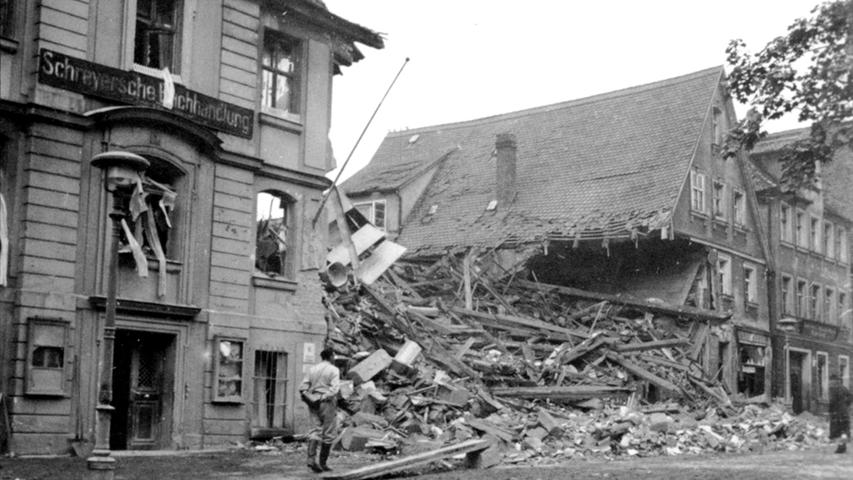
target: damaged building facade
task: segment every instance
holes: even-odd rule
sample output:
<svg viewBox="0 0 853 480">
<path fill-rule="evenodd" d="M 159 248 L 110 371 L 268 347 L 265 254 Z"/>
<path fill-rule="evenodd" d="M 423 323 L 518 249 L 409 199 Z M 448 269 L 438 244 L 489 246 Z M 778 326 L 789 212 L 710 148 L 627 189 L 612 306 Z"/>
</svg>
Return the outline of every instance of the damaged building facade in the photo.
<svg viewBox="0 0 853 480">
<path fill-rule="evenodd" d="M 311 226 L 334 163 L 328 141 L 333 74 L 363 57 L 355 42 L 381 49 L 383 39 L 371 31 L 332 14 L 317 0 L 99 0 L 77 1 L 0 1 L 0 301 L 0 391 L 7 416 L 11 451 L 21 454 L 63 453 L 92 442 L 105 337 L 114 335 L 111 449 L 196 449 L 300 430 L 308 416 L 294 392 L 305 366 L 318 361 L 326 329 L 317 270 L 324 260 L 326 233 Z M 102 152 L 133 153 L 149 162 L 121 220 L 120 249 L 111 251 L 110 195 L 105 191 L 104 172 L 89 161 Z M 105 327 L 109 259 L 118 255 L 118 304 L 114 330 Z"/>
<path fill-rule="evenodd" d="M 523 264 L 525 279 L 609 294 L 615 294 L 707 312 L 718 320 L 707 323 L 695 352 L 705 371 L 722 381 L 730 392 L 749 397 L 770 393 L 772 358 L 770 320 L 773 313 L 768 297 L 773 269 L 744 158 L 723 159 L 721 152 L 724 135 L 736 119 L 722 66 L 674 78 L 582 99 L 469 121 L 390 133 L 369 164 L 342 185 L 355 205 L 384 205 L 386 228 L 413 258 L 429 258 L 452 252 L 494 252 L 508 271 Z M 681 319 L 690 328 L 690 315 Z"/>
<path fill-rule="evenodd" d="M 846 386 L 850 386 L 850 358 L 853 351 L 851 337 L 849 237 L 853 225 L 848 195 L 851 159 L 849 151 L 841 152 L 834 161 L 819 168 L 817 181 L 811 186 L 791 190 L 780 180 L 782 168 L 780 157 L 784 148 L 808 133 L 804 128 L 769 135 L 757 144 L 750 156 L 753 182 L 757 190 L 762 220 L 768 237 L 771 254 L 776 260 L 775 295 L 773 299 L 778 316 L 773 328 L 775 361 L 774 396 L 786 398 L 794 412 L 807 411 L 823 413 L 828 411 L 830 373 L 838 373 Z"/>
</svg>

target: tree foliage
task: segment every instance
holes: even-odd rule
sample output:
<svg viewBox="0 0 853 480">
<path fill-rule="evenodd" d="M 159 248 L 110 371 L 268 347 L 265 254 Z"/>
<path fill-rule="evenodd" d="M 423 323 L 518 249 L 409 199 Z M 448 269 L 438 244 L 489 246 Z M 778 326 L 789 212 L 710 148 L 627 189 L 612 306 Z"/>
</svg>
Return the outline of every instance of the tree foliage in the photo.
<svg viewBox="0 0 853 480">
<path fill-rule="evenodd" d="M 798 19 L 788 27 L 787 34 L 774 39 L 757 53 L 748 53 L 744 42 L 740 39 L 732 40 L 727 49 L 727 60 L 732 69 L 728 79 L 730 91 L 736 100 L 751 107 L 748 113 L 729 134 L 723 154 L 730 157 L 742 148 L 749 152 L 766 133 L 762 128 L 766 121 L 777 119 L 789 113 L 797 115 L 799 121 L 810 124 L 809 134 L 783 148 L 781 155 L 783 170 L 783 182 L 790 188 L 796 188 L 813 183 L 816 164 L 830 161 L 835 151 L 850 143 L 851 133 L 850 119 L 853 114 L 853 84 L 851 74 L 853 61 L 853 35 L 853 0 L 839 0 L 821 4 L 813 9 L 810 17 Z"/>
</svg>

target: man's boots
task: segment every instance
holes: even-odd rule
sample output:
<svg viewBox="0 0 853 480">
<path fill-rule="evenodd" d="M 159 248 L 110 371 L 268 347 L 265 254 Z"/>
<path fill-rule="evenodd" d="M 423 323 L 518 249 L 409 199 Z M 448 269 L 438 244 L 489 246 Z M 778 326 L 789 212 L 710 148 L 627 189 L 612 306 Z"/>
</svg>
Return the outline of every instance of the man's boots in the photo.
<svg viewBox="0 0 853 480">
<path fill-rule="evenodd" d="M 323 470 L 317 463 L 316 459 L 317 457 L 318 444 L 321 443 L 317 440 L 309 440 L 307 453 L 308 457 L 308 461 L 307 465 L 313 472 L 318 473 L 322 472 Z"/>
<path fill-rule="evenodd" d="M 322 443 L 320 449 L 319 464 L 319 468 L 323 471 L 332 471 L 327 465 L 327 461 L 331 450 L 332 444 L 330 443 Z"/>
</svg>

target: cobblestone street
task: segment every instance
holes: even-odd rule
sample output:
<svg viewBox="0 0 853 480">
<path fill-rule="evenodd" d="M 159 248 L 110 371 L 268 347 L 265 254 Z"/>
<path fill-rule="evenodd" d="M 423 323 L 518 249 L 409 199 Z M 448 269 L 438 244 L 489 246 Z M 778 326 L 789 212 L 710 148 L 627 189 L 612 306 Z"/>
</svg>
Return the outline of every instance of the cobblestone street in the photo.
<svg viewBox="0 0 853 480">
<path fill-rule="evenodd" d="M 756 454 L 744 454 L 635 458 L 618 459 L 613 461 L 580 459 L 556 465 L 539 466 L 505 467 L 474 471 L 458 469 L 441 472 L 441 466 L 412 471 L 399 475 L 410 477 L 419 473 L 424 480 L 509 480 L 513 479 L 532 480 L 581 479 L 591 478 L 637 480 L 666 478 L 679 479 L 715 479 L 736 478 L 740 480 L 815 479 L 853 479 L 853 454 L 837 455 L 831 453 L 831 446 L 813 450 Z M 160 455 L 156 452 L 132 456 L 119 455 L 115 480 L 175 480 L 230 479 L 279 480 L 321 478 L 308 472 L 303 463 L 304 447 L 287 445 L 283 451 L 274 450 L 263 452 L 244 450 Z M 85 479 L 86 465 L 84 459 L 63 457 L 45 458 L 4 458 L 0 459 L 0 480 Z M 335 453 L 330 463 L 337 470 L 363 465 L 379 458 L 359 454 Z"/>
</svg>

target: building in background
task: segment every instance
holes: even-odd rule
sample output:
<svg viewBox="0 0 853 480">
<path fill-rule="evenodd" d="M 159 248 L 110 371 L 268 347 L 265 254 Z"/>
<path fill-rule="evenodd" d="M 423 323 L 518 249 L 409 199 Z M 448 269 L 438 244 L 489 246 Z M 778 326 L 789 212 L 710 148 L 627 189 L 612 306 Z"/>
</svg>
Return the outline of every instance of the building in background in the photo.
<svg viewBox="0 0 853 480">
<path fill-rule="evenodd" d="M 848 152 L 841 152 L 833 162 L 818 169 L 819 177 L 815 186 L 791 190 L 780 181 L 782 169 L 780 158 L 781 151 L 809 131 L 801 129 L 771 134 L 757 144 L 751 155 L 753 181 L 758 192 L 762 220 L 777 267 L 774 283 L 777 316 L 773 320 L 774 354 L 774 395 L 786 398 L 796 413 L 805 410 L 824 414 L 828 411 L 829 376 L 837 372 L 846 386 L 851 383 L 850 361 L 853 350 L 851 335 L 853 320 L 850 311 L 850 281 L 849 240 L 853 224 L 853 207 L 848 198 L 851 158 Z M 791 322 L 793 331 L 786 332 L 780 325 L 780 320 Z"/>
<path fill-rule="evenodd" d="M 74 445 L 92 441 L 103 333 L 106 274 L 110 252 L 109 200 L 100 170 L 90 165 L 90 158 L 103 151 L 129 151 L 150 161 L 119 248 L 119 298 L 113 380 L 114 392 L 111 449 L 195 449 L 299 430 L 306 417 L 293 388 L 306 365 L 317 361 L 326 329 L 317 270 L 325 259 L 325 232 L 311 225 L 334 163 L 328 141 L 333 74 L 363 57 L 355 43 L 382 48 L 380 35 L 328 12 L 321 2 L 310 0 L 30 0 L 0 2 L 0 239 L 3 260 L 0 264 L 0 386 L 11 423 L 13 452 L 22 454 L 67 452 Z"/>
</svg>

